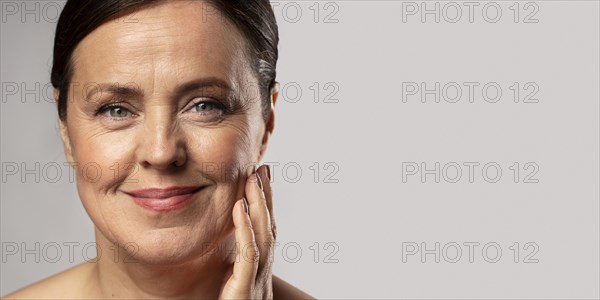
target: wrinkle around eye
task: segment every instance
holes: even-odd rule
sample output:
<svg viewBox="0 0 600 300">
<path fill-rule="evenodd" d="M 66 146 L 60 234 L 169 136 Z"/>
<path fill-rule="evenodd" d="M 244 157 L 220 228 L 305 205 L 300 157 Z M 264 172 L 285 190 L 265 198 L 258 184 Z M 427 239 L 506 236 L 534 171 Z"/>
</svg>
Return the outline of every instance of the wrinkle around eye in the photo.
<svg viewBox="0 0 600 300">
<path fill-rule="evenodd" d="M 87 140 L 90 140 L 114 133 L 115 131 L 114 129 L 108 128 L 104 125 L 99 123 L 95 123 L 93 127 L 89 128 L 86 129 L 87 132 L 86 137 Z"/>
<path fill-rule="evenodd" d="M 234 120 L 229 120 L 225 122 L 224 126 L 226 126 L 236 132 L 238 137 L 241 139 L 241 143 L 246 148 L 242 150 L 247 152 L 251 150 L 252 144 L 252 140 L 250 137 L 250 125 L 246 118 L 238 118 L 238 120 L 232 121 Z"/>
</svg>

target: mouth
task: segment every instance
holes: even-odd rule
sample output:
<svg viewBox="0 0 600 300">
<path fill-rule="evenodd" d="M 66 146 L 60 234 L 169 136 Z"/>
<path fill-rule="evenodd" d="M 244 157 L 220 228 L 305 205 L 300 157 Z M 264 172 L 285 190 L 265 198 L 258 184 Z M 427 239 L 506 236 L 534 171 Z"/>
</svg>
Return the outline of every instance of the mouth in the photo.
<svg viewBox="0 0 600 300">
<path fill-rule="evenodd" d="M 143 208 L 157 212 L 165 212 L 180 209 L 190 203 L 194 198 L 195 194 L 203 188 L 203 186 L 184 186 L 186 187 L 172 186 L 174 187 L 160 188 L 155 188 L 143 189 L 126 192 L 125 193 L 129 195 L 136 204 Z"/>
</svg>

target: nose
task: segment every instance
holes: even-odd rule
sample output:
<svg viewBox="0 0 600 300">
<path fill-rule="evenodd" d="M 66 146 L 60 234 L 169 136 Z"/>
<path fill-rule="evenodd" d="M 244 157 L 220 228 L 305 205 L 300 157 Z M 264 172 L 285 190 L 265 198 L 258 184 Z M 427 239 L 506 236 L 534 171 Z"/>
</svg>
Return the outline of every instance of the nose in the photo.
<svg viewBox="0 0 600 300">
<path fill-rule="evenodd" d="M 180 129 L 168 112 L 159 112 L 151 114 L 149 112 L 144 120 L 144 129 L 138 140 L 138 161 L 141 166 L 145 168 L 152 168 L 162 170 L 183 166 L 186 162 L 187 157 L 185 140 Z"/>
</svg>

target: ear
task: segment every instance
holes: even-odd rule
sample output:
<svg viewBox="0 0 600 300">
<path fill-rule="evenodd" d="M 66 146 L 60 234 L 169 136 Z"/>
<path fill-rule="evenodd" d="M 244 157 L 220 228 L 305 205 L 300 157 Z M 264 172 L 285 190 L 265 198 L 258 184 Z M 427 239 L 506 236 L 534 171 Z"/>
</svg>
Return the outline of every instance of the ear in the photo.
<svg viewBox="0 0 600 300">
<path fill-rule="evenodd" d="M 65 119 L 64 121 L 59 118 L 58 121 L 58 125 L 60 134 L 63 144 L 64 151 L 67 162 L 70 163 L 74 162 L 71 144 L 68 132 L 67 124 Z M 54 99 L 57 104 L 58 104 L 59 93 L 58 89 L 54 89 Z"/>
<path fill-rule="evenodd" d="M 265 124 L 265 130 L 263 134 L 260 151 L 259 157 L 258 161 L 261 162 L 263 159 L 267 149 L 268 144 L 270 137 L 274 130 L 275 120 L 274 107 L 276 103 L 279 93 L 279 83 L 275 82 L 274 86 L 270 89 L 270 112 Z"/>
</svg>

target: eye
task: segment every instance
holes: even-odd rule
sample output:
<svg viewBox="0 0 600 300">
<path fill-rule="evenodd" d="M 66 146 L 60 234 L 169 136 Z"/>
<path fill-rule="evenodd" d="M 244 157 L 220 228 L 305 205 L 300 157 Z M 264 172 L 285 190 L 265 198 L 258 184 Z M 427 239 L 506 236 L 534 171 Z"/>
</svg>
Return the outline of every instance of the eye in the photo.
<svg viewBox="0 0 600 300">
<path fill-rule="evenodd" d="M 125 108 L 119 105 L 116 105 L 112 104 L 114 105 L 109 105 L 101 107 L 96 114 L 99 115 L 105 115 L 112 118 L 125 118 L 130 116 L 131 112 Z"/>
<path fill-rule="evenodd" d="M 208 101 L 202 100 L 197 102 L 196 102 L 190 110 L 191 112 L 198 113 L 220 113 L 224 111 L 224 105 L 218 102 L 214 101 Z"/>
</svg>

